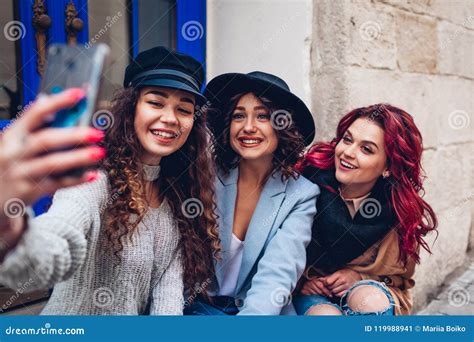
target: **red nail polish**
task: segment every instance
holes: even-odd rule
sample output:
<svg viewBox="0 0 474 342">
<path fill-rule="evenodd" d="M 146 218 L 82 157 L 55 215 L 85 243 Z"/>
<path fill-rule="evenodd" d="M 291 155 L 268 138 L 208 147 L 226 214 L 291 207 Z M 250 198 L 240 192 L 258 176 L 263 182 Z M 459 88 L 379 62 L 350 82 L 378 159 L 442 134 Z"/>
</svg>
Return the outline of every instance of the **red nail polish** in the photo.
<svg viewBox="0 0 474 342">
<path fill-rule="evenodd" d="M 96 147 L 92 149 L 90 153 L 90 158 L 93 160 L 99 160 L 106 156 L 106 151 L 104 148 L 100 147 Z"/>
<path fill-rule="evenodd" d="M 86 138 L 85 139 L 87 143 L 92 143 L 90 144 L 96 143 L 102 141 L 105 135 L 104 136 L 104 132 L 96 129 L 91 129 L 87 134 Z"/>
<path fill-rule="evenodd" d="M 73 88 L 69 90 L 69 95 L 71 99 L 77 101 L 85 97 L 85 95 L 86 95 L 84 90 L 80 88 Z"/>
<path fill-rule="evenodd" d="M 86 176 L 86 181 L 88 182 L 92 182 L 98 179 L 99 176 L 97 171 L 90 171 L 86 173 L 85 178 Z"/>
</svg>

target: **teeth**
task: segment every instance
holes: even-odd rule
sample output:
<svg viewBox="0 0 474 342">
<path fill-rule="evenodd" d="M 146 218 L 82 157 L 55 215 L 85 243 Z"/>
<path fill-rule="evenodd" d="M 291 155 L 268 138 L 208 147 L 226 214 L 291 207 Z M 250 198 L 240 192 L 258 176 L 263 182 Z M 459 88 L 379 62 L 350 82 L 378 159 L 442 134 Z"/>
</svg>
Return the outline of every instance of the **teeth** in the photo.
<svg viewBox="0 0 474 342">
<path fill-rule="evenodd" d="M 342 160 L 341 159 L 341 164 L 345 167 L 352 169 L 355 169 L 355 167 Z"/>
<path fill-rule="evenodd" d="M 177 135 L 171 133 L 160 131 L 152 131 L 152 134 L 166 138 L 173 138 Z"/>
<path fill-rule="evenodd" d="M 242 138 L 242 142 L 246 144 L 257 144 L 261 141 L 257 140 L 243 139 Z"/>
</svg>

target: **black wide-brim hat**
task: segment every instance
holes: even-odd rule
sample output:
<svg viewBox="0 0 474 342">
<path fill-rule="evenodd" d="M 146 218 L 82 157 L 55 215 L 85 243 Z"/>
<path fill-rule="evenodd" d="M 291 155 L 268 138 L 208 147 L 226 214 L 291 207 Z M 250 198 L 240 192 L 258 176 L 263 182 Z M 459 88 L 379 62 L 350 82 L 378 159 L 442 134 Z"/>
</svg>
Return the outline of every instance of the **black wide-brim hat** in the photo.
<svg viewBox="0 0 474 342">
<path fill-rule="evenodd" d="M 221 134 L 226 125 L 223 116 L 230 99 L 236 94 L 252 92 L 259 96 L 266 97 L 279 107 L 291 110 L 293 114 L 291 119 L 304 139 L 306 146 L 310 145 L 314 139 L 315 135 L 315 125 L 313 117 L 310 111 L 302 100 L 297 96 L 291 92 L 289 86 L 280 78 L 272 74 L 259 71 L 255 71 L 247 74 L 237 73 L 228 73 L 220 75 L 212 79 L 207 85 L 204 91 L 204 95 L 211 104 L 210 107 L 216 110 L 209 111 L 208 123 L 211 130 L 214 135 Z"/>
<path fill-rule="evenodd" d="M 126 68 L 123 86 L 139 88 L 146 86 L 155 86 L 176 89 L 186 91 L 195 95 L 196 103 L 200 105 L 205 104 L 206 98 L 200 93 L 204 80 L 204 69 L 201 63 L 189 55 L 170 50 L 162 46 L 158 46 L 139 53 Z"/>
</svg>

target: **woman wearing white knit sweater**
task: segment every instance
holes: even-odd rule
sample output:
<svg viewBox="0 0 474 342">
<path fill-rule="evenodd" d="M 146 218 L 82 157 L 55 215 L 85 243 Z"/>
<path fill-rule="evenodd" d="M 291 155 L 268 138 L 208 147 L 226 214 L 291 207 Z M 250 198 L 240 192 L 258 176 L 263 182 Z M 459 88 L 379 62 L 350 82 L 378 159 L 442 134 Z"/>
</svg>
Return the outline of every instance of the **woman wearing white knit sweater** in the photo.
<svg viewBox="0 0 474 342">
<path fill-rule="evenodd" d="M 157 47 L 140 53 L 125 71 L 124 88 L 116 94 L 107 127 L 104 143 L 107 152 L 95 181 L 56 192 L 51 209 L 45 214 L 29 222 L 27 230 L 16 248 L 8 254 L 0 268 L 0 283 L 29 290 L 55 286 L 51 297 L 42 314 L 103 315 L 134 315 L 146 313 L 147 304 L 150 300 L 150 314 L 182 314 L 184 301 L 183 288 L 204 282 L 211 276 L 213 258 L 219 247 L 213 210 L 213 179 L 206 151 L 206 132 L 203 115 L 196 109 L 206 101 L 199 92 L 204 76 L 201 64 L 188 56 Z"/>
</svg>

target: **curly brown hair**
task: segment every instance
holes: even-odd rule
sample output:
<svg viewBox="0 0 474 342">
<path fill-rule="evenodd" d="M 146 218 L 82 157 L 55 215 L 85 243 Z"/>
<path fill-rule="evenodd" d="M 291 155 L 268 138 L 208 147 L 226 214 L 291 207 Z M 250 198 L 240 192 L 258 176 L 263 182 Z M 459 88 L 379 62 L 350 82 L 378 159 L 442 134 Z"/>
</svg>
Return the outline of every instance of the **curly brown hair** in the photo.
<svg viewBox="0 0 474 342">
<path fill-rule="evenodd" d="M 214 173 L 211 158 L 207 149 L 208 131 L 205 124 L 206 112 L 195 112 L 193 127 L 185 144 L 176 152 L 161 159 L 160 177 L 155 181 L 159 190 L 159 198 L 168 202 L 180 233 L 180 247 L 183 256 L 184 272 L 184 284 L 186 288 L 194 288 L 196 284 L 206 283 L 212 278 L 214 271 L 213 261 L 221 250 L 217 229 L 217 218 L 215 214 Z M 132 88 L 122 88 L 116 93 L 112 103 L 112 126 L 107 130 L 103 145 L 107 151 L 107 155 L 103 160 L 101 166 L 107 174 L 112 194 L 120 194 L 107 209 L 105 219 L 106 223 L 105 228 L 106 239 L 114 255 L 120 260 L 120 254 L 123 249 L 123 240 L 133 234 L 146 212 L 148 205 L 145 195 L 143 175 L 140 171 L 140 157 L 144 151 L 135 133 L 134 122 L 136 107 L 139 96 L 139 90 Z M 202 214 L 192 219 L 182 211 L 183 201 L 192 198 L 198 199 L 202 204 Z M 137 219 L 130 223 L 131 214 L 137 214 Z"/>
<path fill-rule="evenodd" d="M 215 163 L 220 170 L 225 174 L 238 165 L 240 161 L 240 157 L 232 148 L 230 142 L 230 129 L 232 113 L 241 97 L 249 93 L 249 92 L 237 94 L 231 97 L 227 104 L 223 109 L 211 106 L 209 109 L 208 121 L 208 125 L 212 133 L 212 150 Z M 289 119 L 288 126 L 283 129 L 275 129 L 275 125 L 273 125 L 278 139 L 278 145 L 273 155 L 272 161 L 273 165 L 272 175 L 277 171 L 281 171 L 283 179 L 296 178 L 298 174 L 295 164 L 302 159 L 305 148 L 304 140 L 293 121 Z M 294 115 L 292 110 L 277 106 L 273 101 L 266 97 L 253 93 L 268 108 L 271 113 L 277 113 L 277 111 L 285 112 L 290 114 L 290 118 Z"/>
</svg>

